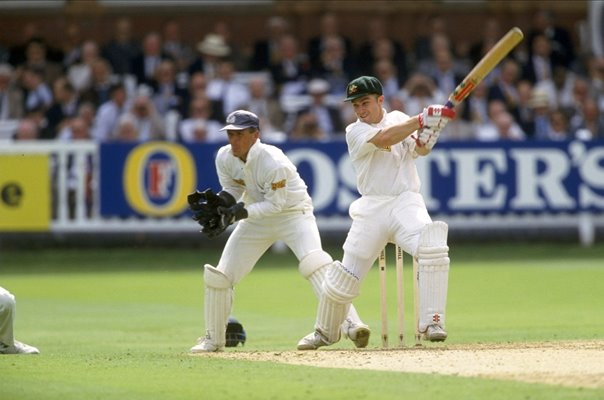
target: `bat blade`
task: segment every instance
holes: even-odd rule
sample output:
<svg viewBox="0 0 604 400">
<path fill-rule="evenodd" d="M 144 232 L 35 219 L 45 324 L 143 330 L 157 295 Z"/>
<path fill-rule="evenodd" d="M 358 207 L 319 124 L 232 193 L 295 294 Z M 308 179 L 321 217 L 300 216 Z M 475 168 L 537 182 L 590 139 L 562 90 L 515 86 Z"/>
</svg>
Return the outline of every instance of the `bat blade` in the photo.
<svg viewBox="0 0 604 400">
<path fill-rule="evenodd" d="M 451 108 L 457 105 L 470 95 L 470 94 L 480 83 L 510 52 L 514 48 L 521 42 L 524 36 L 520 28 L 514 27 L 507 32 L 487 53 L 474 67 L 463 80 L 455 89 L 448 99 L 446 106 Z"/>
</svg>

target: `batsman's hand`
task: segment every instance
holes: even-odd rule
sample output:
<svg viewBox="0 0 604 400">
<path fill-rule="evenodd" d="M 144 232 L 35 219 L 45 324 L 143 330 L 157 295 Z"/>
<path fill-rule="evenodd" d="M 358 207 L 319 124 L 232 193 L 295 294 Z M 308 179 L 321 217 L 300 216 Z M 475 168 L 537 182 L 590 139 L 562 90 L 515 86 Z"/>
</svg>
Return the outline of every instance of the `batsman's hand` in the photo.
<svg viewBox="0 0 604 400">
<path fill-rule="evenodd" d="M 425 127 L 419 131 L 415 139 L 417 147 L 424 147 L 430 150 L 434 147 L 440 135 L 440 129 L 436 129 L 428 127 Z"/>
<path fill-rule="evenodd" d="M 220 225 L 225 229 L 229 226 L 235 222 L 248 217 L 248 213 L 244 206 L 244 202 L 240 202 L 230 207 L 219 207 L 218 212 L 221 218 Z"/>
<path fill-rule="evenodd" d="M 418 114 L 419 130 L 427 127 L 442 130 L 450 120 L 455 118 L 456 113 L 455 109 L 447 107 L 443 105 L 431 105 L 424 108 L 422 113 Z"/>
</svg>

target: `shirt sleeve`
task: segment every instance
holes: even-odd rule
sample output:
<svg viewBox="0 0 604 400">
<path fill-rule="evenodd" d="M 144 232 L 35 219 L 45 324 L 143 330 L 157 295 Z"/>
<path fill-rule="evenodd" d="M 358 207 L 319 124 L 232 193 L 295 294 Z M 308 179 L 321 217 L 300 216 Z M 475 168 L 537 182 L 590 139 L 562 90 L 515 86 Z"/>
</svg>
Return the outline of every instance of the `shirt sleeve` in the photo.
<svg viewBox="0 0 604 400">
<path fill-rule="evenodd" d="M 280 213 L 286 206 L 288 194 L 288 175 L 287 170 L 284 166 L 276 167 L 274 166 L 267 170 L 266 179 L 263 184 L 264 200 L 246 206 L 249 218 L 260 218 Z"/>
<path fill-rule="evenodd" d="M 239 200 L 243 194 L 244 190 L 244 186 L 239 183 L 234 179 L 232 171 L 233 165 L 228 162 L 228 146 L 223 146 L 218 152 L 215 163 L 218 178 L 222 189 L 232 195 L 235 199 Z"/>
<path fill-rule="evenodd" d="M 355 158 L 361 157 L 368 153 L 375 151 L 377 149 L 375 145 L 369 142 L 382 128 L 372 127 L 371 125 L 362 123 L 351 125 L 346 136 L 348 144 L 349 152 Z"/>
</svg>

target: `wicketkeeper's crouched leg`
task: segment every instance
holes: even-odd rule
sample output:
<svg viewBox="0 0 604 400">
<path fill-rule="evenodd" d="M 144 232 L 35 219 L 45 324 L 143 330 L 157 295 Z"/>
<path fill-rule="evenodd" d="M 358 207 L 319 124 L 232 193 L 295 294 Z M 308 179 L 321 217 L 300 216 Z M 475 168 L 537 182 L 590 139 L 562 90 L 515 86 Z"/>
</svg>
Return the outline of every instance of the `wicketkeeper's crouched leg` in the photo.
<svg viewBox="0 0 604 400">
<path fill-rule="evenodd" d="M 219 270 L 207 263 L 204 268 L 205 297 L 204 308 L 206 335 L 199 340 L 198 344 L 191 348 L 192 353 L 219 351 L 223 349 L 226 343 L 226 328 L 233 301 L 233 291 L 232 284 L 229 278 Z"/>
<path fill-rule="evenodd" d="M 310 283 L 317 298 L 320 298 L 323 291 L 323 283 L 328 272 L 334 263 L 332 257 L 324 251 L 317 250 L 310 253 L 301 260 L 299 266 L 299 271 Z M 357 348 L 363 348 L 367 346 L 371 332 L 368 326 L 361 319 L 353 304 L 351 303 L 348 312 L 344 321 L 341 326 L 341 331 L 343 335 L 351 340 Z"/>
<path fill-rule="evenodd" d="M 337 342 L 340 338 L 341 326 L 347 316 L 352 300 L 359 294 L 360 282 L 359 278 L 343 266 L 339 261 L 335 261 L 329 269 L 322 285 L 323 291 L 319 299 L 318 309 L 314 332 L 301 339 L 298 345 L 298 350 L 312 350 L 322 346 L 329 345 Z"/>
</svg>

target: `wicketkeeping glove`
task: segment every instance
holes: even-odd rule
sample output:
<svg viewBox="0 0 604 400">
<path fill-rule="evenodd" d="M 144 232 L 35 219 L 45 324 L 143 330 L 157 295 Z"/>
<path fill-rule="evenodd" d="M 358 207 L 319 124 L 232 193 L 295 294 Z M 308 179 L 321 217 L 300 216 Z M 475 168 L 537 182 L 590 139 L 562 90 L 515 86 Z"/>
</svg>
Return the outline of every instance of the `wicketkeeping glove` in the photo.
<svg viewBox="0 0 604 400">
<path fill-rule="evenodd" d="M 219 207 L 218 212 L 221 217 L 220 224 L 224 229 L 235 222 L 248 217 L 248 213 L 244 206 L 244 203 L 240 202 L 230 207 Z"/>
<path fill-rule="evenodd" d="M 213 238 L 221 234 L 227 228 L 221 224 L 222 217 L 218 211 L 218 207 L 228 207 L 235 204 L 235 199 L 229 193 L 222 191 L 217 195 L 209 188 L 202 192 L 197 191 L 187 196 L 189 207 L 193 215 L 192 218 L 202 226 L 201 232 L 210 238 Z"/>
</svg>

